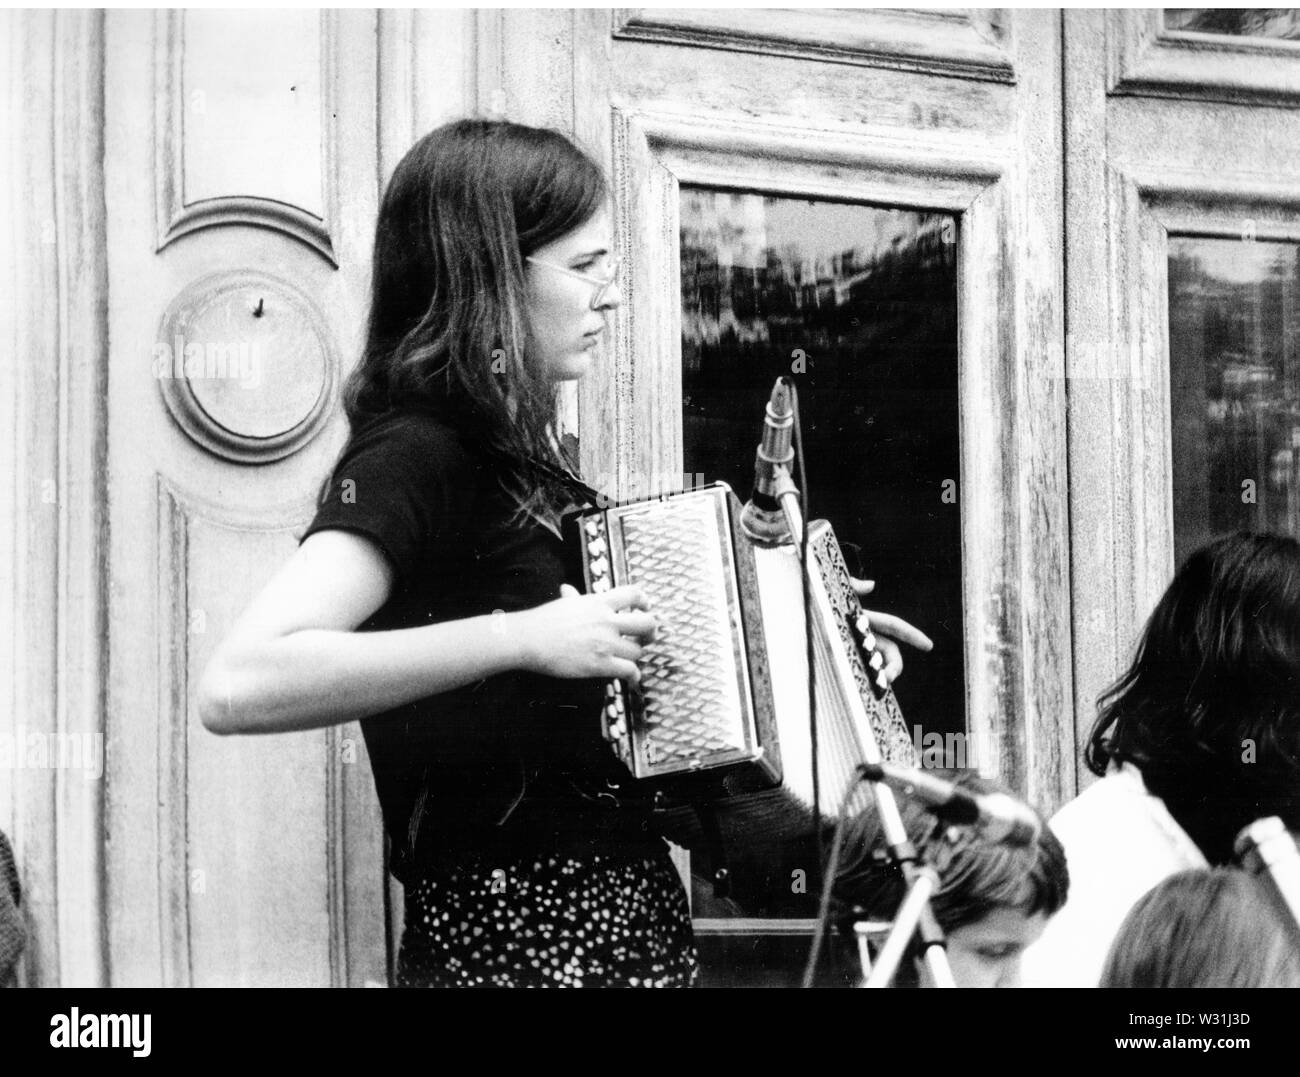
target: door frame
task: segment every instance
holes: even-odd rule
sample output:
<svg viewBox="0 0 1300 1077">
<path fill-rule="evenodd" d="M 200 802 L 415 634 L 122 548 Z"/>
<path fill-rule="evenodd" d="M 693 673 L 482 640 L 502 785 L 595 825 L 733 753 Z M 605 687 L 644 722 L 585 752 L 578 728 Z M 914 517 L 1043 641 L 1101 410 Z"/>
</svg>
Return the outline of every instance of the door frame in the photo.
<svg viewBox="0 0 1300 1077">
<path fill-rule="evenodd" d="M 1 124 L 7 145 L 24 146 L 0 171 L 0 253 L 6 301 L 0 307 L 6 359 L 0 363 L 0 405 L 12 434 L 12 469 L 0 469 L 0 488 L 12 509 L 0 534 L 6 571 L 0 574 L 0 626 L 11 646 L 4 664 L 11 693 L 0 717 L 0 732 L 19 753 L 40 747 L 44 763 L 28 761 L 0 786 L 0 823 L 14 840 L 29 938 L 17 981 L 24 986 L 103 986 L 107 977 L 104 854 L 108 574 L 106 445 L 108 397 L 107 250 L 104 226 L 104 11 L 13 11 L 0 13 L 0 37 L 10 59 Z M 98 753 L 99 776 L 69 765 L 73 744 Z"/>
</svg>

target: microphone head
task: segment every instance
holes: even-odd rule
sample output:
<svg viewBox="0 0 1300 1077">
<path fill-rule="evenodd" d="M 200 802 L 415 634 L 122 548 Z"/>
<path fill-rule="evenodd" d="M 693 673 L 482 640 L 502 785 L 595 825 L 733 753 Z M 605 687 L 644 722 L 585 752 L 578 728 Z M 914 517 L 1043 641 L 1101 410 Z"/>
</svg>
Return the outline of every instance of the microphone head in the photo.
<svg viewBox="0 0 1300 1077">
<path fill-rule="evenodd" d="M 761 438 L 756 450 L 754 482 L 751 495 L 742 510 L 741 525 L 743 532 L 753 543 L 768 546 L 780 545 L 792 541 L 784 514 L 779 506 L 776 495 L 777 484 L 775 470 L 779 466 L 789 467 L 794 457 L 792 440 L 794 407 L 793 390 L 782 377 L 775 382 L 765 412 Z"/>
<path fill-rule="evenodd" d="M 791 390 L 787 384 L 787 380 L 783 377 L 777 379 L 771 392 L 767 408 L 768 416 L 781 426 L 793 416 L 793 408 L 791 400 Z"/>
<path fill-rule="evenodd" d="M 989 839 L 1016 845 L 1030 845 L 1040 840 L 1042 824 L 1038 815 L 1024 803 L 1002 792 L 979 795 L 981 823 L 981 829 Z"/>
</svg>

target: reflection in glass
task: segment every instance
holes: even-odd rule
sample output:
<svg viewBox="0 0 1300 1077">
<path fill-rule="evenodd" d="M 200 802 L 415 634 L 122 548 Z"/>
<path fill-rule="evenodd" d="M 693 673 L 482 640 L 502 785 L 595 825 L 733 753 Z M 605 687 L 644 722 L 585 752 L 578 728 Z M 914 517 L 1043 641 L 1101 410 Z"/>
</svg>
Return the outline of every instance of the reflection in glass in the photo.
<svg viewBox="0 0 1300 1077">
<path fill-rule="evenodd" d="M 1300 248 L 1297 244 L 1171 237 L 1169 255 L 1170 338 L 1175 540 L 1178 561 L 1214 535 L 1241 528 L 1300 533 Z"/>
<path fill-rule="evenodd" d="M 1179 31 L 1287 40 L 1300 40 L 1300 9 L 1259 9 L 1226 8 L 1222 9 L 1164 9 L 1165 28 Z"/>
<path fill-rule="evenodd" d="M 744 502 L 753 482 L 753 461 L 769 391 L 776 377 L 793 373 L 801 401 L 811 515 L 831 520 L 853 573 L 877 580 L 878 606 L 912 620 L 936 640 L 933 654 L 914 657 L 897 691 L 908 724 L 939 733 L 965 731 L 960 545 L 956 271 L 956 223 L 953 216 L 683 187 L 680 200 L 685 471 L 702 482 L 726 481 Z"/>
</svg>

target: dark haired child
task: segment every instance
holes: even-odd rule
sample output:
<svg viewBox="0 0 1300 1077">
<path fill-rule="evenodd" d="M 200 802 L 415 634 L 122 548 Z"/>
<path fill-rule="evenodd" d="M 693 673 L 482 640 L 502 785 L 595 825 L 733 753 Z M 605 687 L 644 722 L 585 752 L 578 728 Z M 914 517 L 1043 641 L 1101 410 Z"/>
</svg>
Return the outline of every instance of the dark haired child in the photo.
<svg viewBox="0 0 1300 1077">
<path fill-rule="evenodd" d="M 1070 882 L 1061 845 L 1045 825 L 1036 841 L 1025 846 L 991 839 L 975 828 L 949 826 L 915 801 L 899 797 L 899 810 L 906 832 L 925 862 L 936 870 L 940 883 L 930 902 L 937 921 L 945 933 L 947 958 L 958 987 L 1018 987 L 1022 953 L 1040 936 L 1052 916 L 1065 904 Z M 857 816 L 846 828 L 834 895 L 842 928 L 849 931 L 854 920 L 890 921 L 905 895 L 901 872 L 882 860 L 886 842 L 874 807 Z M 934 772 L 977 794 L 1003 793 L 1001 787 L 968 771 Z M 918 962 L 913 969 L 901 970 L 896 983 L 902 985 L 925 980 L 926 972 Z"/>
</svg>

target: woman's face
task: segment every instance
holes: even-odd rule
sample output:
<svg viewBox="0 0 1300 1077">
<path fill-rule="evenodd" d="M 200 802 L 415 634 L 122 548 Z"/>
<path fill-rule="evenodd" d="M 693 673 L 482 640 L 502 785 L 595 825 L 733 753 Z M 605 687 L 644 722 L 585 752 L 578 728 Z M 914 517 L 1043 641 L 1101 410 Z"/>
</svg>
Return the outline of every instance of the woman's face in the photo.
<svg viewBox="0 0 1300 1077">
<path fill-rule="evenodd" d="M 621 304 L 623 298 L 616 283 L 606 289 L 597 306 L 592 304 L 599 285 L 554 269 L 557 265 L 594 278 L 607 279 L 614 254 L 608 211 L 600 210 L 583 225 L 534 251 L 531 257 L 553 265 L 525 261 L 529 324 L 534 352 L 548 379 L 554 382 L 577 379 L 586 374 L 607 331 L 607 313 Z"/>
<path fill-rule="evenodd" d="M 955 983 L 960 987 L 1018 987 L 1020 982 L 1020 963 L 1024 950 L 1040 937 L 1047 925 L 1047 916 L 1041 912 L 1029 917 L 1016 909 L 1002 908 L 994 910 L 979 920 L 953 929 L 947 934 L 947 956 Z"/>
</svg>

